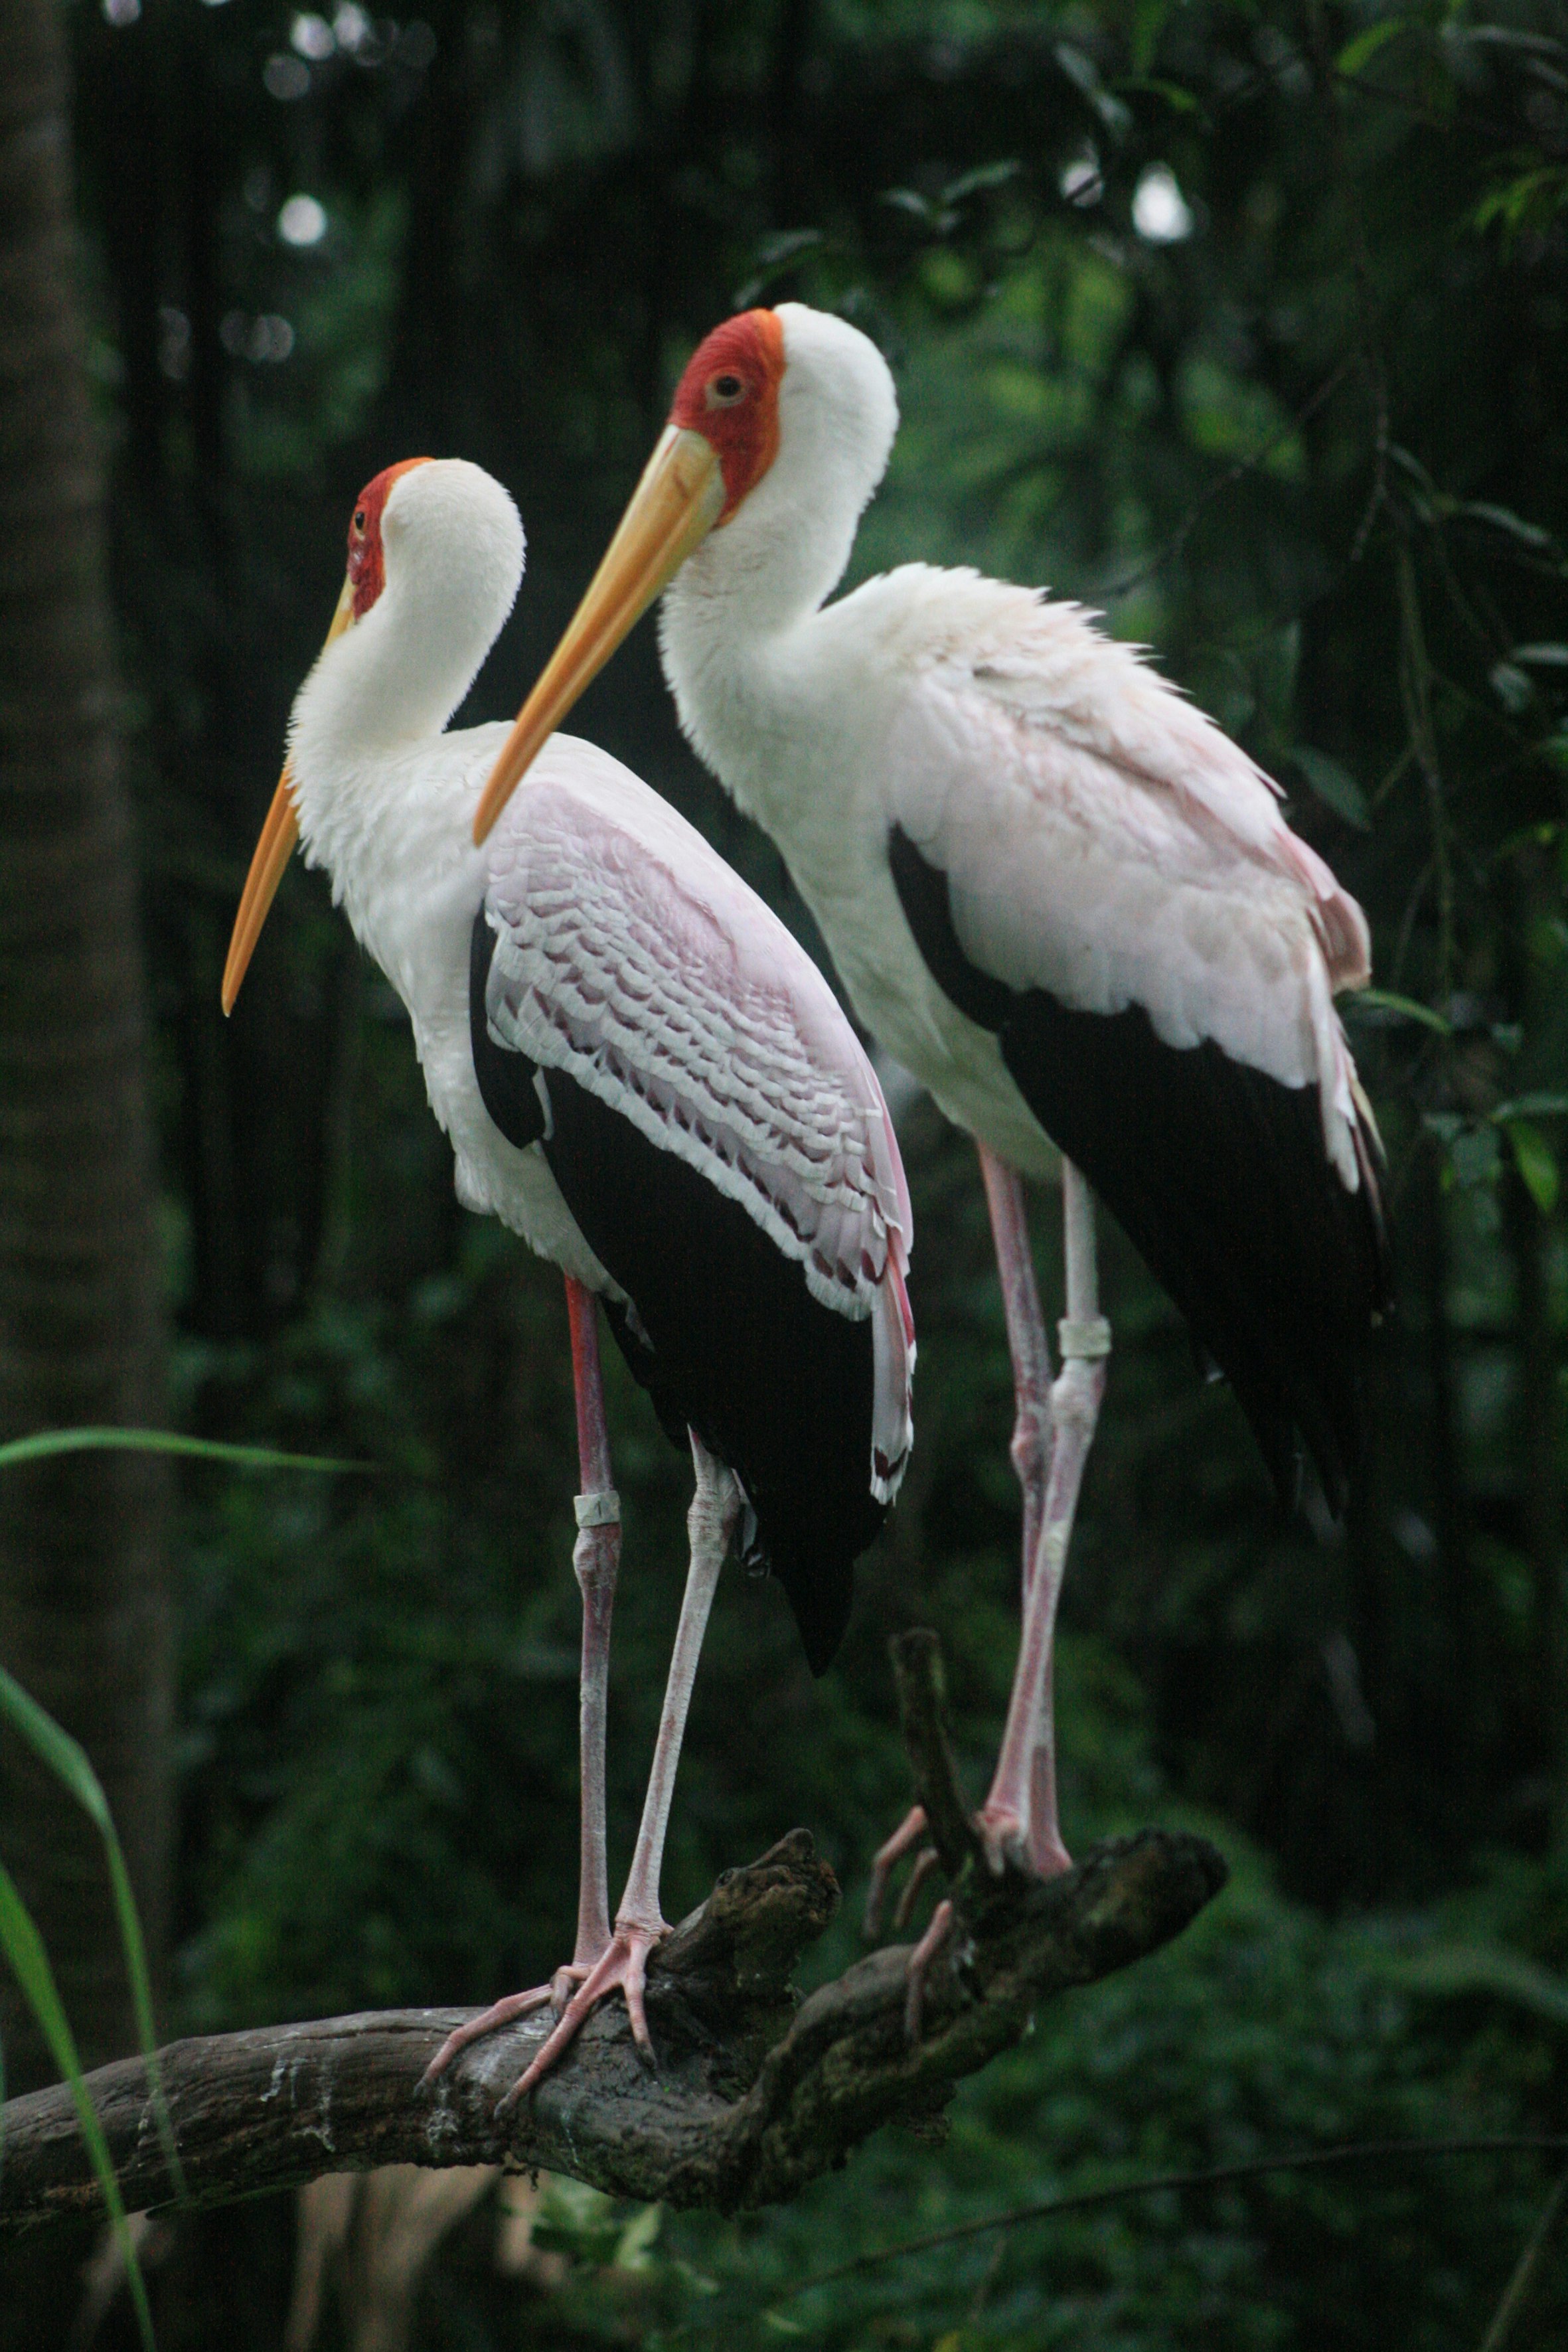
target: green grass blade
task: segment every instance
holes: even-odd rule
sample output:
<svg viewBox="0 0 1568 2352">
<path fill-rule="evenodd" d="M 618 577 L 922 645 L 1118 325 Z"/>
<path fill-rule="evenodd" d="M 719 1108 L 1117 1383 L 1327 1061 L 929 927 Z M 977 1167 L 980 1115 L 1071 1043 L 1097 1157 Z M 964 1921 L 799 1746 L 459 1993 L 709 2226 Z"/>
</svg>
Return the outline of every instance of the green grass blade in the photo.
<svg viewBox="0 0 1568 2352">
<path fill-rule="evenodd" d="M 81 2128 L 125 2263 L 127 2278 L 145 2352 L 157 2352 L 145 2285 L 105 2137 L 86 2087 L 79 2058 L 44 1945 L 8 1872 L 0 1863 L 0 1947 L 10 1964 L 70 2092 Z"/>
<path fill-rule="evenodd" d="M 184 2201 L 186 2190 L 159 2068 L 150 1975 L 142 1930 L 123 1853 L 102 1787 L 86 1752 L 4 1667 L 0 1667 L 0 1717 L 34 1749 L 88 1814 L 102 1837 L 156 2126 L 177 2197 Z"/>
<path fill-rule="evenodd" d="M 168 1431 L 112 1426 L 93 1426 L 37 1433 L 0 1445 L 0 1469 L 84 1450 L 126 1450 L 176 1454 L 225 1463 L 243 1468 L 287 1468 L 324 1474 L 355 1472 L 375 1475 L 375 1465 L 344 1459 L 300 1455 L 274 1449 L 202 1439 Z"/>
<path fill-rule="evenodd" d="M 1405 996 L 1386 991 L 1367 988 L 1343 1000 L 1349 1008 L 1366 1007 L 1392 1013 L 1418 1023 L 1447 1037 L 1452 1034 L 1451 1024 L 1431 1008 Z"/>
</svg>

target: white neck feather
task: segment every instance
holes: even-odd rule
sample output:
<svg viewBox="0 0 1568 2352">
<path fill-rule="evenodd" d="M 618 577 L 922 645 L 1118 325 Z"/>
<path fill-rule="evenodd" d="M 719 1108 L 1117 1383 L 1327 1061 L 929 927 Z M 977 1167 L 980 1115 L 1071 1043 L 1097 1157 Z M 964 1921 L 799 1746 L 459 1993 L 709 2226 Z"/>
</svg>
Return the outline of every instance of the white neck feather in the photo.
<svg viewBox="0 0 1568 2352">
<path fill-rule="evenodd" d="M 293 796 L 307 860 L 325 867 L 359 937 L 389 971 L 397 950 L 384 934 L 406 895 L 396 885 L 412 872 L 430 883 L 475 861 L 468 830 L 483 777 L 469 784 L 462 749 L 468 735 L 451 738 L 448 756 L 431 756 L 510 611 L 523 571 L 523 536 L 517 512 L 505 490 L 476 467 L 458 460 L 424 464 L 395 483 L 384 513 L 384 587 L 371 609 L 323 651 L 295 700 L 289 737 Z"/>
<path fill-rule="evenodd" d="M 772 713 L 789 640 L 818 610 L 844 573 L 860 515 L 884 473 L 898 423 L 896 394 L 888 367 L 869 340 L 841 320 L 798 304 L 784 304 L 776 312 L 783 325 L 785 365 L 779 390 L 780 446 L 770 468 L 727 523 L 715 530 L 678 573 L 665 595 L 659 627 L 664 666 L 684 727 L 700 753 L 744 807 L 756 805 L 760 779 L 774 770 Z"/>
</svg>

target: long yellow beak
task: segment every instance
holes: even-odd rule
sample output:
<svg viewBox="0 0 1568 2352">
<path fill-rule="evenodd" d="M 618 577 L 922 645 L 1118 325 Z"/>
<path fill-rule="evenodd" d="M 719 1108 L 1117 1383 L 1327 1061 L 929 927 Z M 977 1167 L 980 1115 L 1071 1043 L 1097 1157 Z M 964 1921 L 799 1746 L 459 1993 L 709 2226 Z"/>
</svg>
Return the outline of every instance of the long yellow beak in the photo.
<svg viewBox="0 0 1568 2352">
<path fill-rule="evenodd" d="M 726 496 L 719 456 L 702 434 L 671 425 L 661 436 L 611 543 L 567 630 L 527 699 L 489 781 L 474 820 L 474 843 L 482 844 L 543 744 L 669 580 L 713 527 L 723 509 Z"/>
<path fill-rule="evenodd" d="M 221 1005 L 226 1017 L 231 1013 L 257 943 L 298 838 L 298 823 L 292 803 L 289 764 L 286 761 L 254 854 L 233 930 L 221 984 Z M 325 643 L 330 646 L 353 621 L 353 582 L 346 578 Z"/>
</svg>

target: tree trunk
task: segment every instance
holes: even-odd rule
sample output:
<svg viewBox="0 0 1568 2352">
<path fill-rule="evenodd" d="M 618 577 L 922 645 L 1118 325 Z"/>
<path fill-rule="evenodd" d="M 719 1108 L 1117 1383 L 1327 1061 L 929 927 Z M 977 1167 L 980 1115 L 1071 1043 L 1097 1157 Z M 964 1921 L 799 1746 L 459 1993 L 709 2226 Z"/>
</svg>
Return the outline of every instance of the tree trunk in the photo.
<svg viewBox="0 0 1568 2352">
<path fill-rule="evenodd" d="M 55 0 L 0 0 L 0 1438 L 67 1424 L 154 1423 L 160 1416 L 160 1286 L 130 820 L 118 768 L 100 477 L 76 291 L 64 18 Z M 163 1926 L 173 1633 L 164 1549 L 164 1475 L 153 1458 L 108 1452 L 0 1474 L 0 1661 L 84 1743 L 100 1776 L 123 1841 L 153 1955 Z M 84 2057 L 91 2064 L 134 2044 L 128 1989 L 97 1835 L 60 1787 L 13 1742 L 0 1748 L 0 1850 L 45 1937 Z M 53 2075 L 9 1979 L 0 1983 L 0 2023 L 10 2089 Z"/>
</svg>

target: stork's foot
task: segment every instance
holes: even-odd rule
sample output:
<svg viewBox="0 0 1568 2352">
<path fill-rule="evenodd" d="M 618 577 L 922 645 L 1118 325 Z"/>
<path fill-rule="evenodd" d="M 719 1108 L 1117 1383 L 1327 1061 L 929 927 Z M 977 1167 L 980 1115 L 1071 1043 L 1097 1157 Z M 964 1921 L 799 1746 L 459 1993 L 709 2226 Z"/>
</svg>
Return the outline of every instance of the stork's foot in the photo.
<svg viewBox="0 0 1568 2352">
<path fill-rule="evenodd" d="M 573 1962 L 559 1969 L 549 1982 L 504 1998 L 449 2034 L 420 2078 L 419 2091 L 429 2087 L 464 2047 L 549 2003 L 562 2012 L 572 1999 L 573 1988 L 584 1982 L 591 1973 L 591 1964 Z"/>
<path fill-rule="evenodd" d="M 1026 1823 L 1017 1809 L 991 1800 L 973 1817 L 973 1826 L 992 1875 L 1001 1877 L 1009 1864 L 1026 1875 L 1047 1881 L 1064 1874 L 1073 1866 L 1054 1819 L 1037 1826 Z"/>
<path fill-rule="evenodd" d="M 662 1920 L 651 1927 L 619 1924 L 609 1945 L 561 2011 L 555 2026 L 513 2089 L 500 2101 L 497 2113 L 503 2114 L 529 2093 L 559 2061 L 593 2010 L 617 1986 L 624 1993 L 637 2048 L 650 2069 L 657 2063 L 646 2017 L 645 1992 L 647 1955 L 671 1932 Z"/>
<path fill-rule="evenodd" d="M 973 1817 L 974 1831 L 993 1875 L 1000 1877 L 1010 1864 L 1025 1875 L 1044 1881 L 1064 1874 L 1073 1866 L 1055 1824 L 1031 1836 L 1015 1811 L 987 1806 Z M 911 2047 L 921 2039 L 925 1989 L 931 1965 L 952 1939 L 959 1918 L 953 1901 L 944 1896 L 936 1906 L 927 1927 L 910 1953 L 906 1972 L 905 2030 Z M 921 1850 L 894 1914 L 894 1927 L 902 1927 L 910 1916 L 917 1891 L 940 1859 L 929 1845 Z M 895 1835 L 904 1841 L 900 1852 L 907 1850 L 924 1826 L 918 1808 L 910 1818 L 921 1826 L 906 1837 L 907 1822 Z"/>
<path fill-rule="evenodd" d="M 1066 1874 L 1073 1865 L 1055 1822 L 1037 1829 L 1027 1829 L 1015 1810 L 988 1803 L 972 1817 L 975 1835 L 992 1875 L 1001 1877 L 1009 1864 L 1026 1875 L 1046 1880 Z M 925 1835 L 928 1822 L 924 1809 L 916 1805 L 874 1856 L 863 1919 L 866 1939 L 874 1940 L 879 1933 L 891 1875 L 900 1862 Z M 896 1933 L 909 1924 L 920 1890 L 928 1876 L 940 1866 L 935 1847 L 928 1843 L 921 1849 L 893 1911 L 890 1924 Z"/>
</svg>

